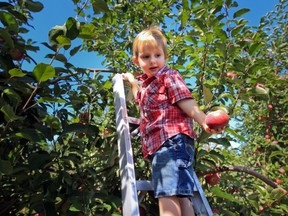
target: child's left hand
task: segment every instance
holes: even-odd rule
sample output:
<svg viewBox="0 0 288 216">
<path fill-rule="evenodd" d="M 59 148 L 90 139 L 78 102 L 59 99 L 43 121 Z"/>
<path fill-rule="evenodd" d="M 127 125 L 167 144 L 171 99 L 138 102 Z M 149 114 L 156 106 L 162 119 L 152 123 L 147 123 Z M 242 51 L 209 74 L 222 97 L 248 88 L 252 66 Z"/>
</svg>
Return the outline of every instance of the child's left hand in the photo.
<svg viewBox="0 0 288 216">
<path fill-rule="evenodd" d="M 219 128 L 217 129 L 213 129 L 209 128 L 209 126 L 205 123 L 203 126 L 204 130 L 208 133 L 212 134 L 216 134 L 221 132 L 225 130 L 225 127 Z"/>
</svg>

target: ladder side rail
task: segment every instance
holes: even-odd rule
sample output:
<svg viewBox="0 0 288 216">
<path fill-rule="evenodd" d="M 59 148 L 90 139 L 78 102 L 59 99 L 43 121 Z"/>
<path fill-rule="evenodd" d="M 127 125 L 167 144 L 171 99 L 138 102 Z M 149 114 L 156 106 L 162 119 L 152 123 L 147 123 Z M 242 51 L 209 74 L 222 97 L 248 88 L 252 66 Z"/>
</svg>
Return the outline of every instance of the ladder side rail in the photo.
<svg viewBox="0 0 288 216">
<path fill-rule="evenodd" d="M 133 157 L 133 152 L 131 144 L 131 134 L 130 136 L 128 117 L 126 103 L 124 88 L 123 80 L 121 74 L 117 74 L 112 78 L 113 84 L 114 101 L 115 107 L 116 123 L 116 127 L 118 138 L 117 140 L 120 172 L 121 185 L 122 199 L 122 210 L 123 216 L 139 216 L 139 212 L 138 197 L 136 185 L 135 173 Z"/>
<path fill-rule="evenodd" d="M 210 206 L 202 188 L 199 181 L 197 176 L 195 172 L 193 170 L 194 187 L 196 187 L 197 188 L 195 192 L 199 194 L 199 196 L 194 196 L 192 199 L 193 205 L 197 214 L 197 216 L 212 216 L 213 214 L 212 210 Z M 204 209 L 203 207 L 204 204 Z"/>
</svg>

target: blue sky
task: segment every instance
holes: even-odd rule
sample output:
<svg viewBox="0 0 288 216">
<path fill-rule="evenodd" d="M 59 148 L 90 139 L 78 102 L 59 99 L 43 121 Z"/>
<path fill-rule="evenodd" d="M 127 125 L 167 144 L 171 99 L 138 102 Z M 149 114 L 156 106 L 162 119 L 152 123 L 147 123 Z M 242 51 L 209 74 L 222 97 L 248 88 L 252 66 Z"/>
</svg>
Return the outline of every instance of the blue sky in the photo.
<svg viewBox="0 0 288 216">
<path fill-rule="evenodd" d="M 27 38 L 31 38 L 35 41 L 40 48 L 41 52 L 35 53 L 29 53 L 38 63 L 42 62 L 49 63 L 49 59 L 45 59 L 46 54 L 51 52 L 43 46 L 40 42 L 48 42 L 48 33 L 50 29 L 56 25 L 63 25 L 68 17 L 75 17 L 74 6 L 71 0 L 46 0 L 42 1 L 44 5 L 44 9 L 39 13 L 33 14 L 34 20 L 29 22 L 36 29 L 31 29 L 29 33 Z M 274 9 L 275 6 L 278 2 L 278 0 L 238 0 L 239 8 L 249 8 L 251 11 L 244 16 L 245 19 L 249 20 L 249 25 L 258 25 L 261 17 L 265 15 L 268 12 Z M 103 58 L 98 56 L 94 53 L 84 52 L 77 54 L 69 61 L 76 66 L 86 68 L 104 68 L 101 64 Z M 76 44 L 73 40 L 73 46 L 79 45 L 81 44 Z"/>
</svg>

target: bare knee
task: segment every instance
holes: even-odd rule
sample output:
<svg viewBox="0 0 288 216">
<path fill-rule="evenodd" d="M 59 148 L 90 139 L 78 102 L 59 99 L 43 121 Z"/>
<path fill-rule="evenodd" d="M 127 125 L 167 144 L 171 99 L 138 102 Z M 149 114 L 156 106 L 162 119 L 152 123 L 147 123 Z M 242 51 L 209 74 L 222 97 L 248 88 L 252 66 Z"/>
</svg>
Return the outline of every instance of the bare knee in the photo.
<svg viewBox="0 0 288 216">
<path fill-rule="evenodd" d="M 161 197 L 158 199 L 159 207 L 160 216 L 181 216 L 181 207 L 178 198 L 175 196 L 170 196 L 168 197 Z"/>
<path fill-rule="evenodd" d="M 192 203 L 189 198 L 185 197 L 183 198 L 178 198 L 181 210 L 181 215 L 183 216 L 187 216 L 187 215 L 191 216 L 195 215 Z"/>
</svg>

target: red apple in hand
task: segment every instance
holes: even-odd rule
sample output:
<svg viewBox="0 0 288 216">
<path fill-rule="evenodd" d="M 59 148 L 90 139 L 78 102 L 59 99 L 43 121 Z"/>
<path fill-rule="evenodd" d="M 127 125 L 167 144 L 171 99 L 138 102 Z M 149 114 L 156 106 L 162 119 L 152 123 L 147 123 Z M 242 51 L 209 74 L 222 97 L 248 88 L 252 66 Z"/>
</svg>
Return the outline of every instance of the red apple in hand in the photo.
<svg viewBox="0 0 288 216">
<path fill-rule="evenodd" d="M 213 111 L 207 114 L 206 119 L 206 123 L 208 127 L 212 129 L 217 129 L 223 128 L 228 125 L 229 120 L 229 116 L 228 116 L 227 112 L 222 109 L 217 109 L 219 110 Z"/>
</svg>

